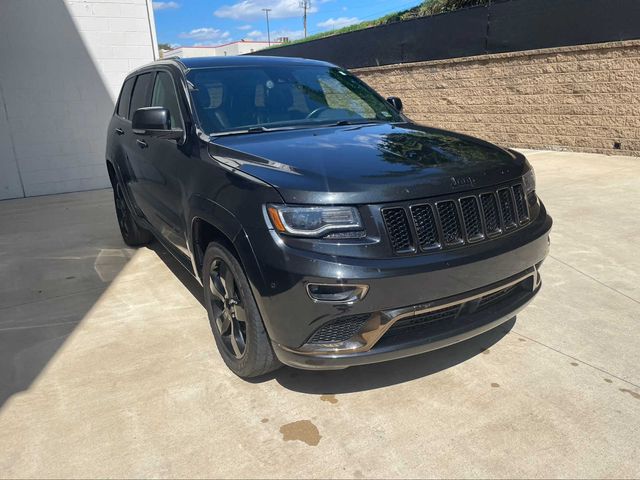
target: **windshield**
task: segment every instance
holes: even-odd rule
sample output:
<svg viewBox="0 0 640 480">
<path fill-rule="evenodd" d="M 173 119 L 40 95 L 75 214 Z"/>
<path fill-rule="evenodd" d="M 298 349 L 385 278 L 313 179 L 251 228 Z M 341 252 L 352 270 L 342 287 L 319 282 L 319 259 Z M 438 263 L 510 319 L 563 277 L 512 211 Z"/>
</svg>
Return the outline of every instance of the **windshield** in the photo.
<svg viewBox="0 0 640 480">
<path fill-rule="evenodd" d="M 389 104 L 358 79 L 344 70 L 335 67 L 292 65 L 291 66 L 261 67 L 255 66 L 194 69 L 188 72 L 187 78 L 195 88 L 192 93 L 197 113 L 202 129 L 209 134 L 242 130 L 258 127 L 268 128 L 325 124 L 372 122 L 399 122 L 403 119 Z"/>
</svg>

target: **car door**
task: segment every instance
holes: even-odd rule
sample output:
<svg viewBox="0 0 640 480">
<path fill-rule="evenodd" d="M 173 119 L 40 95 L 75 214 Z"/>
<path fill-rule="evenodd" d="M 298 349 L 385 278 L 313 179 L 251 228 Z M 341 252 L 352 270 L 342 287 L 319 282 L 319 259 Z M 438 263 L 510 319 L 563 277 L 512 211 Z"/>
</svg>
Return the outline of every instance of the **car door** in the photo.
<svg viewBox="0 0 640 480">
<path fill-rule="evenodd" d="M 124 81 L 115 111 L 110 123 L 108 132 L 109 138 L 107 144 L 108 151 L 107 156 L 117 165 L 119 172 L 127 187 L 129 187 L 130 170 L 129 166 L 127 140 L 131 135 L 131 123 L 129 117 L 129 110 L 131 97 L 136 78 L 134 75 Z"/>
<path fill-rule="evenodd" d="M 155 72 L 151 71 L 140 74 L 136 77 L 131 97 L 128 114 L 128 122 L 124 128 L 123 143 L 128 163 L 128 170 L 125 181 L 130 192 L 137 206 L 150 223 L 155 227 L 153 206 L 150 195 L 149 178 L 154 174 L 148 170 L 148 144 L 145 139 L 133 133 L 131 126 L 131 119 L 137 109 L 149 106 Z"/>
<path fill-rule="evenodd" d="M 153 206 L 155 226 L 163 237 L 184 254 L 189 255 L 185 233 L 187 229 L 185 211 L 187 201 L 184 192 L 184 181 L 188 180 L 190 149 L 186 142 L 186 135 L 179 140 L 145 136 L 144 139 L 147 143 L 145 159 L 146 185 L 148 189 L 149 199 Z M 169 70 L 162 69 L 157 71 L 152 91 L 150 106 L 162 107 L 169 110 L 171 124 L 171 128 L 185 130 L 185 120 L 186 108 L 178 95 L 174 78 Z"/>
</svg>

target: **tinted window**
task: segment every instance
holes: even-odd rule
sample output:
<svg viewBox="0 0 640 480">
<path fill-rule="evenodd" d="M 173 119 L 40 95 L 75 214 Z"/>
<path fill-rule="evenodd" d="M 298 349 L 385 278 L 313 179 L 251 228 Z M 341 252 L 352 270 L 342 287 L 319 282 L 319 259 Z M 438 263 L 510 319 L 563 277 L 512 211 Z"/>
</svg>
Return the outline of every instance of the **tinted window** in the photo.
<svg viewBox="0 0 640 480">
<path fill-rule="evenodd" d="M 136 77 L 132 77 L 125 82 L 122 89 L 118 105 L 117 114 L 121 117 L 125 118 L 129 118 L 128 115 L 130 103 L 131 95 Z"/>
<path fill-rule="evenodd" d="M 212 133 L 263 125 L 267 127 L 323 124 L 329 124 L 341 121 L 360 122 L 395 122 L 403 120 L 389 104 L 358 79 L 344 70 L 332 67 L 292 65 L 288 66 L 243 67 L 192 69 L 186 77 L 195 87 L 192 93 L 198 117 L 204 132 Z"/>
<path fill-rule="evenodd" d="M 148 106 L 147 103 L 148 95 L 153 79 L 153 73 L 146 73 L 138 76 L 134 88 L 129 111 L 129 117 L 131 118 L 137 109 Z"/>
<path fill-rule="evenodd" d="M 175 89 L 171 78 L 169 74 L 165 72 L 159 72 L 156 78 L 152 98 L 151 106 L 160 106 L 168 109 L 170 113 L 171 127 L 174 128 L 183 128 L 183 123 Z"/>
</svg>

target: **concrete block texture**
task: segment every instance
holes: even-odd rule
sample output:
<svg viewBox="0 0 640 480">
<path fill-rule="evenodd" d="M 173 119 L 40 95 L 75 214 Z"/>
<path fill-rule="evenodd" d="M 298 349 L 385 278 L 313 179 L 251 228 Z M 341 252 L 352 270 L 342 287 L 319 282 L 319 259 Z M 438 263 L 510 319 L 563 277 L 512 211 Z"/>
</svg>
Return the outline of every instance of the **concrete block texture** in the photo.
<svg viewBox="0 0 640 480">
<path fill-rule="evenodd" d="M 3 0 L 0 10 L 0 167 L 0 199 L 101 188 L 109 185 L 104 156 L 107 127 L 124 77 L 134 67 L 152 61 L 155 56 L 155 35 L 150 0 Z"/>
<path fill-rule="evenodd" d="M 480 137 L 508 147 L 533 148 L 639 156 L 640 149 L 640 40 L 548 49 L 357 69 L 357 75 L 385 96 L 398 96 L 403 99 L 406 114 L 416 122 Z"/>
</svg>

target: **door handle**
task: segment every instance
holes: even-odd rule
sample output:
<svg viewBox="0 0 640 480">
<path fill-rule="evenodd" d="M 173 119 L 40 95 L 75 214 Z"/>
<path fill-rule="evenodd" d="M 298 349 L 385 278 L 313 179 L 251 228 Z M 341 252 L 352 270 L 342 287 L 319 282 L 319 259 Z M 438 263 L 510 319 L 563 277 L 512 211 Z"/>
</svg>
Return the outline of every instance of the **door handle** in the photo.
<svg viewBox="0 0 640 480">
<path fill-rule="evenodd" d="M 148 146 L 147 142 L 143 140 L 137 139 L 136 142 L 140 148 L 147 148 Z"/>
<path fill-rule="evenodd" d="M 123 129 L 119 128 L 115 128 L 114 130 L 116 134 L 120 135 L 120 136 L 125 134 L 123 133 L 125 133 Z"/>
</svg>

